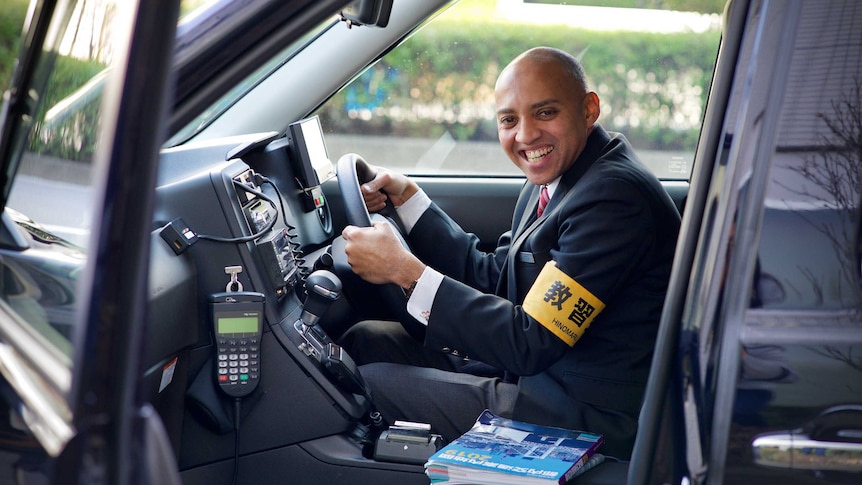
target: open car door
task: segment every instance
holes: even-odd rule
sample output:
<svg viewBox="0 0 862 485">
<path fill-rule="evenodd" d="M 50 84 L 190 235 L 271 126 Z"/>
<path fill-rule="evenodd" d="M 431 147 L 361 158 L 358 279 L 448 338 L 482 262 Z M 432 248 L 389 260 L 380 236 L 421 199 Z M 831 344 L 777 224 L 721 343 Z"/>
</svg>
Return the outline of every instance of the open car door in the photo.
<svg viewBox="0 0 862 485">
<path fill-rule="evenodd" d="M 159 146 L 163 138 L 171 58 L 180 2 L 32 0 L 27 13 L 19 57 L 0 120 L 2 235 L 0 242 L 0 271 L 3 283 L 0 298 L 0 382 L 2 389 L 3 477 L 23 483 L 118 483 L 178 483 L 176 465 L 158 415 L 139 398 L 137 386 L 145 318 L 151 209 Z M 26 208 L 51 212 L 71 211 L 88 222 L 75 242 L 54 235 L 49 227 L 34 222 Z M 82 109 L 69 110 L 51 103 L 61 99 Z"/>
</svg>

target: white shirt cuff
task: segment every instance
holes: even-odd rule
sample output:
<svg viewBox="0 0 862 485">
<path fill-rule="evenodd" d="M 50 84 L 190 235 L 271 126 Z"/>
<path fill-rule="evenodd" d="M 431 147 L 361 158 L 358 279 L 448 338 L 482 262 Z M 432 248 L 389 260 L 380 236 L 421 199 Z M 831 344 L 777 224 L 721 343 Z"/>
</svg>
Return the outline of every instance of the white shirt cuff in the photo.
<svg viewBox="0 0 862 485">
<path fill-rule="evenodd" d="M 418 220 L 430 206 L 431 200 L 424 191 L 420 189 L 415 194 L 397 208 L 396 211 L 404 226 L 408 234 L 410 233 Z"/>
<path fill-rule="evenodd" d="M 415 287 L 406 307 L 408 313 L 420 322 L 427 326 L 430 318 L 430 312 L 437 292 L 443 280 L 444 276 L 440 273 L 426 266 Z"/>
</svg>

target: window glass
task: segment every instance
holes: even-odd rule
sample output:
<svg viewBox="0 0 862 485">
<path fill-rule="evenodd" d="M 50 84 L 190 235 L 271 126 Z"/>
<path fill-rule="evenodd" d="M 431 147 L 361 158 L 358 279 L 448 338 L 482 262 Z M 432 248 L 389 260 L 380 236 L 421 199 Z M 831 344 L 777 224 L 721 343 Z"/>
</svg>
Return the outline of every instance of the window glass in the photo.
<svg viewBox="0 0 862 485">
<path fill-rule="evenodd" d="M 642 159 L 663 179 L 688 179 L 720 36 L 721 2 L 687 2 L 701 11 L 688 12 L 632 8 L 609 8 L 560 3 L 542 4 L 517 0 L 465 0 L 449 8 L 349 84 L 318 111 L 332 153 L 358 152 L 374 163 L 416 174 L 479 174 L 522 175 L 498 146 L 494 107 L 494 84 L 499 71 L 514 57 L 528 48 L 542 45 L 560 48 L 580 58 L 591 86 L 601 98 L 602 112 L 599 121 L 608 130 L 622 132 L 630 139 Z M 636 7 L 643 2 L 621 0 L 615 7 Z"/>
<path fill-rule="evenodd" d="M 268 62 L 255 69 L 253 73 L 233 87 L 215 103 L 202 112 L 174 135 L 165 143 L 165 147 L 172 147 L 185 142 L 207 128 L 235 104 L 239 100 L 280 67 L 308 42 L 318 36 L 323 31 L 338 21 L 336 17 L 331 17 L 322 22 L 302 36 L 293 42 Z M 180 20 L 178 37 L 182 38 L 182 30 L 185 23 L 193 23 L 196 16 L 219 15 L 220 9 L 225 8 L 225 4 L 219 4 L 211 1 L 204 4 L 204 0 L 182 0 L 183 15 Z"/>
<path fill-rule="evenodd" d="M 85 253 L 94 207 L 91 165 L 98 143 L 101 101 L 106 78 L 115 58 L 115 46 L 124 44 L 114 37 L 123 33 L 113 25 L 120 17 L 117 2 L 103 1 L 60 5 L 54 15 L 31 89 L 40 101 L 29 133 L 18 133 L 18 137 L 26 137 L 25 146 L 9 197 L 6 213 L 18 224 L 29 243 L 29 248 L 23 251 L 3 251 L 0 258 L 0 295 L 6 304 L 42 336 L 67 355 L 71 354 L 70 342 L 74 320 L 78 277 L 85 264 Z"/>
<path fill-rule="evenodd" d="M 0 92 L 4 91 L 8 88 L 19 47 L 21 36 L 21 30 L 26 14 L 29 0 L 4 0 L 0 5 Z"/>
<path fill-rule="evenodd" d="M 767 189 L 759 253 L 759 272 L 755 287 L 756 303 L 768 308 L 817 309 L 851 308 L 860 305 L 859 210 L 862 182 L 862 70 L 858 61 L 862 56 L 862 4 L 847 0 L 835 0 L 845 8 L 821 8 L 810 3 L 804 3 L 786 92 L 780 118 L 777 144 Z"/>
<path fill-rule="evenodd" d="M 78 277 L 84 266 L 94 206 L 91 169 L 101 126 L 101 104 L 104 86 L 116 58 L 114 48 L 125 43 L 122 38 L 128 29 L 117 28 L 122 0 L 61 2 L 56 12 L 37 67 L 33 87 L 40 102 L 29 133 L 18 133 L 19 137 L 26 137 L 25 147 L 9 197 L 6 212 L 26 234 L 30 247 L 24 251 L 0 251 L 0 297 L 7 306 L 61 352 L 70 356 Z M 0 5 L 0 36 L 9 42 L 0 42 L 0 81 L 4 90 L 8 87 L 28 4 L 28 0 L 11 0 Z M 182 15 L 188 18 L 213 3 L 209 0 L 182 0 Z"/>
</svg>

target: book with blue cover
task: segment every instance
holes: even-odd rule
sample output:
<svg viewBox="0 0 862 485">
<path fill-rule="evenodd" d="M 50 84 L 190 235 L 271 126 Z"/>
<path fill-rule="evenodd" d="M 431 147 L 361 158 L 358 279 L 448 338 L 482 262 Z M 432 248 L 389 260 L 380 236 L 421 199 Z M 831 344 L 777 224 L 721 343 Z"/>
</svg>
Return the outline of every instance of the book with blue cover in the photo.
<svg viewBox="0 0 862 485">
<path fill-rule="evenodd" d="M 603 436 L 598 434 L 537 425 L 500 417 L 486 410 L 478 418 L 471 430 L 442 448 L 429 458 L 425 465 L 425 471 L 432 483 L 463 484 L 498 484 L 503 483 L 516 485 L 565 484 L 574 477 L 601 462 L 604 457 L 596 452 L 603 442 Z"/>
</svg>

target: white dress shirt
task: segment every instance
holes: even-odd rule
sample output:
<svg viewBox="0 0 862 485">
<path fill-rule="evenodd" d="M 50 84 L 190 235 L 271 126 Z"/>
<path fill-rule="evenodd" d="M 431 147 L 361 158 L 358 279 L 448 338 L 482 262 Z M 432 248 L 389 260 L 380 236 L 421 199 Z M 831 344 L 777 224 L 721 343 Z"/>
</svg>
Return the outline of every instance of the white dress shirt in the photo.
<svg viewBox="0 0 862 485">
<path fill-rule="evenodd" d="M 426 265 L 424 270 L 417 283 L 407 304 L 407 312 L 426 326 L 428 323 L 433 302 L 440 285 L 443 281 L 444 275 Z M 400 206 L 396 210 L 408 234 L 431 204 L 431 200 L 424 191 L 420 190 L 412 196 Z M 551 199 L 560 181 L 559 177 L 547 185 L 549 195 Z"/>
</svg>

